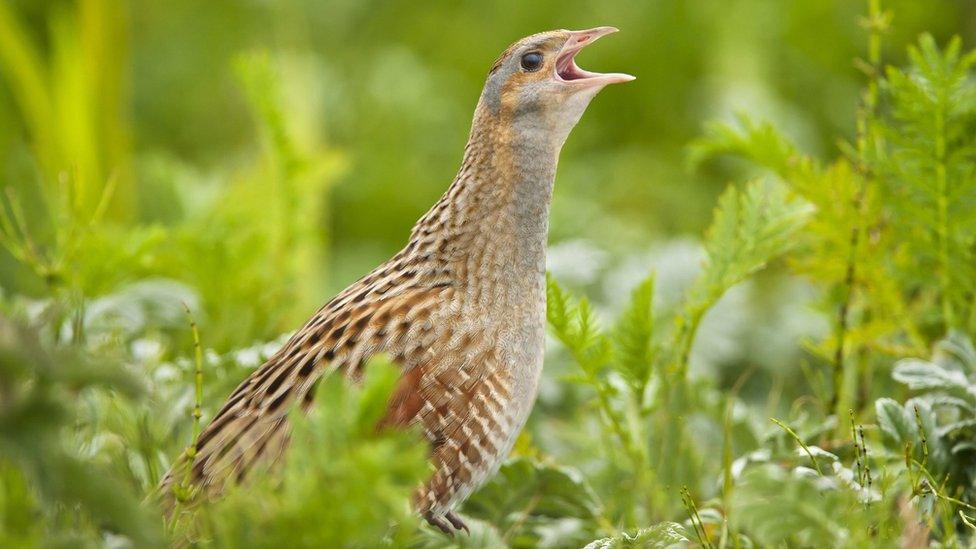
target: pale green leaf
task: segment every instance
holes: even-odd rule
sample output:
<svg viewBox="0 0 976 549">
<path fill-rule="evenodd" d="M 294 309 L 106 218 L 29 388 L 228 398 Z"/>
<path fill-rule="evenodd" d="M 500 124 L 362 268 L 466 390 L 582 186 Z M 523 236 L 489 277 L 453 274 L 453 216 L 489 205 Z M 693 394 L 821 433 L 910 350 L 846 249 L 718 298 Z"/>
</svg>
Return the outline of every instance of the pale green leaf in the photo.
<svg viewBox="0 0 976 549">
<path fill-rule="evenodd" d="M 914 417 L 899 403 L 889 398 L 881 398 L 876 401 L 875 406 L 878 425 L 888 441 L 892 443 L 895 448 L 901 448 L 906 443 L 916 444 L 918 433 Z"/>
<path fill-rule="evenodd" d="M 935 389 L 959 392 L 965 392 L 969 386 L 968 380 L 962 373 L 957 371 L 947 370 L 934 363 L 917 359 L 905 359 L 898 362 L 893 370 L 892 378 L 914 390 L 931 390 Z"/>
<path fill-rule="evenodd" d="M 672 522 L 664 522 L 651 527 L 641 529 L 631 533 L 627 532 L 620 533 L 613 536 L 596 540 L 586 545 L 584 549 L 660 549 L 680 547 L 684 547 L 691 542 L 684 528 L 679 524 Z"/>
</svg>

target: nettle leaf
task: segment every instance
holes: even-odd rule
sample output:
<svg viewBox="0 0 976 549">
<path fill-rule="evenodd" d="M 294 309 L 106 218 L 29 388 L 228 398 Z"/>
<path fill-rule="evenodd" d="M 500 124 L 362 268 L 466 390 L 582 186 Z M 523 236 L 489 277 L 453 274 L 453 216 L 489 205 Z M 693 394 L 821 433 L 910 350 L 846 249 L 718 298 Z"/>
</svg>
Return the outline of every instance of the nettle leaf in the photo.
<svg viewBox="0 0 976 549">
<path fill-rule="evenodd" d="M 664 522 L 654 526 L 638 530 L 632 533 L 626 532 L 594 541 L 586 545 L 584 549 L 626 549 L 630 548 L 653 549 L 660 549 L 676 547 L 683 547 L 690 541 L 683 526 L 673 522 Z"/>
<path fill-rule="evenodd" d="M 709 306 L 730 288 L 762 268 L 770 261 L 783 254 L 796 244 L 798 233 L 813 212 L 812 206 L 792 193 L 781 183 L 770 181 L 752 181 L 742 191 L 731 185 L 721 197 L 705 240 L 706 266 L 691 291 L 693 302 L 705 307 Z"/>
<path fill-rule="evenodd" d="M 551 275 L 547 275 L 547 318 L 553 334 L 568 350 L 590 380 L 595 379 L 610 358 L 612 348 L 610 340 L 602 331 L 593 309 L 585 298 L 575 299 L 559 285 Z"/>
<path fill-rule="evenodd" d="M 517 458 L 503 465 L 498 474 L 486 485 L 472 496 L 464 505 L 464 514 L 496 525 L 512 546 L 535 546 L 543 535 L 545 526 L 561 519 L 571 518 L 580 521 L 580 525 L 592 524 L 599 513 L 600 508 L 595 495 L 578 471 L 564 467 L 536 462 L 526 458 Z"/>
<path fill-rule="evenodd" d="M 965 394 L 969 387 L 969 383 L 965 375 L 960 372 L 947 370 L 932 362 L 918 359 L 903 359 L 896 364 L 892 374 L 894 379 L 914 390 L 943 390 Z"/>
<path fill-rule="evenodd" d="M 653 309 L 654 277 L 651 276 L 638 285 L 633 292 L 631 301 L 621 316 L 614 332 L 614 341 L 618 359 L 618 371 L 635 390 L 640 390 L 647 384 L 650 374 L 654 351 L 653 343 L 654 329 Z"/>
<path fill-rule="evenodd" d="M 915 419 L 911 413 L 895 400 L 888 398 L 881 398 L 876 401 L 875 405 L 878 424 L 887 441 L 895 448 L 901 449 L 907 441 L 915 445 L 918 438 L 918 433 Z"/>
<path fill-rule="evenodd" d="M 771 123 L 764 121 L 756 121 L 743 114 L 738 114 L 734 124 L 714 122 L 707 125 L 703 136 L 693 141 L 689 147 L 688 163 L 694 167 L 711 158 L 721 155 L 733 155 L 750 161 L 773 172 L 780 177 L 787 180 L 804 180 L 809 178 L 816 172 L 817 168 L 812 160 L 799 152 L 796 146 Z"/>
</svg>

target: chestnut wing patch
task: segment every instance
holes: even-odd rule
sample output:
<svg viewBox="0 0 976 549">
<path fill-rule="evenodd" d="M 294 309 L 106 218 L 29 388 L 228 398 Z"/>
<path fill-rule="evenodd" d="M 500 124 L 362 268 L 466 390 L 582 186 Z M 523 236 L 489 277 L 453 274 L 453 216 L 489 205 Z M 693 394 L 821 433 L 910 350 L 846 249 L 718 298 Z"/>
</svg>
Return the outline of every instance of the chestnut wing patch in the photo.
<svg viewBox="0 0 976 549">
<path fill-rule="evenodd" d="M 400 290 L 388 288 L 387 280 L 379 277 L 374 283 L 358 292 L 348 290 L 324 307 L 276 353 L 237 387 L 201 434 L 196 443 L 196 455 L 190 467 L 191 479 L 208 497 L 218 494 L 228 480 L 240 481 L 248 477 L 256 465 L 272 465 L 286 451 L 290 429 L 287 414 L 296 403 L 307 410 L 314 396 L 314 386 L 324 376 L 338 371 L 355 380 L 360 375 L 362 366 L 376 352 L 388 352 L 396 359 L 405 357 L 405 349 L 412 344 L 419 350 L 423 344 L 409 337 L 420 333 L 433 308 L 439 305 L 453 289 L 443 285 L 422 287 L 414 286 Z M 160 485 L 165 499 L 171 498 L 171 485 L 180 480 L 187 464 L 184 459 L 169 471 Z M 382 292 L 372 292 L 371 287 L 381 287 Z M 410 378 L 411 371 L 407 370 L 403 378 Z"/>
</svg>

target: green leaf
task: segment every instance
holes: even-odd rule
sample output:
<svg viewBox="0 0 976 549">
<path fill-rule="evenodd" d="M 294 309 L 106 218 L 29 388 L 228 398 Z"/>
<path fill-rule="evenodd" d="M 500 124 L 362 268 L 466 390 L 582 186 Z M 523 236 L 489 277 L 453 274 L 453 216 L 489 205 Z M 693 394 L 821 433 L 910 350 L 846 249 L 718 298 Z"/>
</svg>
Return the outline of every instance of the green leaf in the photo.
<svg viewBox="0 0 976 549">
<path fill-rule="evenodd" d="M 812 206 L 794 195 L 781 183 L 754 181 L 741 190 L 731 185 L 720 198 L 712 224 L 706 234 L 705 242 L 706 262 L 704 270 L 690 292 L 696 305 L 709 307 L 730 288 L 790 249 L 796 244 L 796 236 L 813 212 Z"/>
<path fill-rule="evenodd" d="M 113 335 L 117 333 L 132 337 L 155 328 L 183 329 L 186 325 L 184 305 L 192 311 L 198 311 L 200 299 L 194 291 L 183 284 L 172 280 L 157 278 L 144 280 L 127 285 L 112 293 L 92 300 L 86 304 L 84 319 L 86 335 L 90 337 L 101 335 Z"/>
<path fill-rule="evenodd" d="M 654 333 L 653 302 L 655 280 L 653 274 L 639 284 L 633 292 L 630 303 L 619 319 L 614 334 L 614 339 L 617 361 L 617 370 L 639 395 L 650 377 L 654 351 L 653 341 Z"/>
<path fill-rule="evenodd" d="M 601 331 L 595 315 L 587 299 L 574 300 L 566 291 L 562 289 L 553 277 L 547 276 L 547 317 L 553 333 L 570 352 L 591 383 L 596 383 L 597 378 L 610 357 L 611 347 L 610 341 Z"/>
<path fill-rule="evenodd" d="M 908 386 L 911 390 L 942 390 L 965 393 L 969 387 L 969 382 L 962 372 L 947 370 L 932 362 L 918 359 L 905 359 L 898 362 L 893 370 L 892 377 L 897 381 Z"/>
<path fill-rule="evenodd" d="M 817 171 L 816 165 L 810 158 L 799 153 L 798 148 L 774 126 L 768 122 L 758 122 L 743 114 L 738 114 L 734 125 L 715 121 L 707 125 L 703 136 L 697 139 L 689 146 L 688 165 L 696 167 L 708 159 L 721 155 L 733 155 L 747 160 L 774 173 L 782 179 L 797 183 L 811 178 Z"/>
<path fill-rule="evenodd" d="M 970 400 L 965 399 L 938 393 L 926 393 L 912 399 L 905 404 L 909 405 L 914 402 L 922 402 L 932 408 L 957 408 L 964 413 L 972 414 L 976 414 L 976 405 Z"/>
<path fill-rule="evenodd" d="M 835 477 L 822 477 L 786 470 L 774 464 L 763 464 L 748 469 L 737 482 L 729 513 L 732 528 L 746 535 L 760 547 L 836 547 L 886 546 L 896 542 L 900 533 L 900 522 L 879 505 L 865 505 L 860 493 Z"/>
<path fill-rule="evenodd" d="M 280 547 L 282 543 L 310 547 L 372 547 L 389 543 L 399 547 L 415 536 L 418 518 L 410 509 L 410 497 L 429 473 L 429 446 L 416 431 L 375 430 L 376 411 L 384 408 L 395 380 L 392 366 L 380 360 L 369 364 L 359 387 L 345 376 L 331 375 L 321 381 L 312 410 L 306 416 L 296 405 L 288 419 L 292 422 L 291 443 L 277 474 L 254 474 L 248 484 L 229 487 L 223 499 L 203 507 L 199 516 L 201 528 L 220 547 Z"/>
<path fill-rule="evenodd" d="M 30 514 L 49 536 L 72 533 L 75 537 L 88 528 L 127 537 L 135 546 L 155 546 L 161 543 L 162 533 L 157 516 L 147 505 L 140 505 L 138 496 L 109 467 L 78 452 L 65 434 L 77 430 L 83 419 L 82 400 L 75 395 L 110 392 L 137 395 L 138 384 L 113 360 L 85 360 L 76 347 L 48 348 L 35 330 L 15 323 L 0 315 L 0 385 L 3 403 L 0 407 L 0 481 L 17 483 L 24 482 L 29 488 L 29 494 L 19 496 L 9 491 L 17 488 L 13 485 L 0 489 L 0 498 L 16 496 L 17 502 L 11 505 L 33 505 L 22 511 Z M 5 530 L 5 501 L 0 499 L 0 540 Z"/>
<path fill-rule="evenodd" d="M 881 398 L 876 401 L 875 405 L 878 424 L 887 441 L 891 443 L 894 449 L 902 449 L 905 443 L 917 444 L 918 434 L 916 423 L 912 414 L 899 403 L 889 398 Z"/>
<path fill-rule="evenodd" d="M 934 356 L 939 364 L 943 364 L 948 368 L 957 368 L 963 372 L 976 373 L 976 348 L 973 344 L 972 339 L 965 333 L 953 330 L 944 338 L 936 344 Z"/>
<path fill-rule="evenodd" d="M 967 419 L 946 424 L 939 428 L 938 433 L 941 436 L 949 436 L 955 434 L 959 431 L 966 430 L 976 427 L 976 419 Z"/>
<path fill-rule="evenodd" d="M 911 260 L 911 266 L 896 273 L 906 293 L 922 288 L 934 298 L 939 321 L 947 328 L 962 328 L 972 306 L 971 296 L 976 286 L 976 258 L 973 245 L 976 240 L 976 215 L 973 207 L 976 189 L 973 184 L 976 137 L 972 129 L 976 116 L 976 83 L 971 75 L 975 54 L 960 55 L 961 43 L 956 37 L 941 51 L 930 34 L 920 37 L 918 46 L 909 48 L 910 68 L 903 70 L 890 67 L 882 84 L 892 114 L 881 126 L 888 148 L 874 160 L 871 169 L 878 174 L 890 218 L 892 237 Z"/>
<path fill-rule="evenodd" d="M 640 529 L 632 533 L 624 532 L 613 536 L 593 541 L 586 545 L 584 549 L 661 549 L 686 546 L 690 541 L 683 527 L 679 524 L 672 522 L 663 522 L 652 527 Z"/>
<path fill-rule="evenodd" d="M 679 320 L 681 329 L 677 330 L 672 348 L 676 358 L 672 364 L 681 377 L 687 369 L 688 359 L 698 326 L 703 316 L 729 289 L 761 269 L 769 262 L 784 254 L 797 243 L 799 234 L 813 212 L 812 205 L 793 194 L 782 183 L 771 181 L 752 181 L 742 191 L 731 185 L 721 196 L 711 225 L 706 234 L 704 245 L 706 257 L 703 271 L 688 291 L 683 313 Z"/>
<path fill-rule="evenodd" d="M 552 275 L 553 274 L 547 272 L 546 276 L 547 312 L 547 319 L 549 323 L 557 333 L 562 333 L 566 331 L 570 321 L 569 316 L 570 305 L 568 302 L 568 296 Z"/>
<path fill-rule="evenodd" d="M 579 472 L 569 468 L 536 462 L 526 458 L 517 458 L 503 465 L 497 475 L 465 503 L 463 508 L 465 515 L 486 521 L 497 526 L 516 546 L 532 546 L 542 535 L 541 529 L 556 520 L 570 518 L 581 521 L 585 524 L 593 524 L 599 513 L 600 507 L 594 494 Z"/>
<path fill-rule="evenodd" d="M 385 357 L 374 356 L 369 361 L 365 370 L 365 375 L 359 401 L 359 416 L 357 421 L 359 432 L 363 437 L 375 432 L 376 426 L 387 412 L 389 404 L 389 398 L 401 374 L 401 370 L 388 361 Z"/>
</svg>

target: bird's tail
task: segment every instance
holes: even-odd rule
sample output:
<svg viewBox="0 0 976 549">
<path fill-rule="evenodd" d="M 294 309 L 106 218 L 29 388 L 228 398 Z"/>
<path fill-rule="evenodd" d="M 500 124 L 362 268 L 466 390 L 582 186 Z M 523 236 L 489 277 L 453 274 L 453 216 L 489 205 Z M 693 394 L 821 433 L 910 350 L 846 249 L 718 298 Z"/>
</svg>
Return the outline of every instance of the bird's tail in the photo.
<svg viewBox="0 0 976 549">
<path fill-rule="evenodd" d="M 203 431 L 197 441 L 181 455 L 163 477 L 153 495 L 168 521 L 175 519 L 180 509 L 191 509 L 199 503 L 218 497 L 228 485 L 241 483 L 257 467 L 269 467 L 278 461 L 288 445 L 290 429 L 287 415 L 283 413 L 268 413 L 267 409 L 233 406 L 228 409 L 222 410 Z"/>
</svg>

